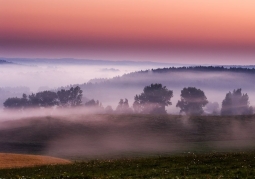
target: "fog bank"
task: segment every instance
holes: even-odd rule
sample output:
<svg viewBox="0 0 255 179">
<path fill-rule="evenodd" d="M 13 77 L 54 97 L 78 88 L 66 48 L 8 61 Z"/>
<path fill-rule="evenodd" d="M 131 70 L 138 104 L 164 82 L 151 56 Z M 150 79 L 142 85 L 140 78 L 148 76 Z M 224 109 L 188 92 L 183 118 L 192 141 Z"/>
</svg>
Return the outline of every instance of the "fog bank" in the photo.
<svg viewBox="0 0 255 179">
<path fill-rule="evenodd" d="M 94 114 L 83 111 L 75 110 L 58 110 L 53 114 L 45 116 L 33 115 L 28 116 L 22 115 L 23 119 L 18 118 L 11 120 L 0 121 L 0 152 L 34 153 L 39 154 L 44 154 L 61 157 L 74 158 L 83 158 L 92 159 L 104 157 L 136 156 L 148 154 L 170 154 L 186 152 L 230 151 L 241 150 L 246 150 L 252 148 L 255 140 L 254 134 L 255 126 L 255 120 L 254 116 L 223 117 L 215 116 L 190 117 L 186 116 L 156 115 L 133 115 L 135 114 L 119 115 Z"/>
</svg>

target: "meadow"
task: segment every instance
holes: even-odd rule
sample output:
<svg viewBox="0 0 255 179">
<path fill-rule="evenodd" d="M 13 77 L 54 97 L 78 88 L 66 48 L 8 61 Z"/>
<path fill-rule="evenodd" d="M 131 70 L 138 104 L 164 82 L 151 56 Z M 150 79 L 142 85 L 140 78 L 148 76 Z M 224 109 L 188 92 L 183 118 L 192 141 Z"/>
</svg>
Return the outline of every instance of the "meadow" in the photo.
<svg viewBox="0 0 255 179">
<path fill-rule="evenodd" d="M 223 153 L 208 153 L 206 154 L 188 153 L 170 156 L 156 156 L 133 158 L 129 158 L 106 160 L 95 160 L 79 162 L 75 162 L 71 164 L 63 165 L 49 165 L 36 167 L 12 169 L 0 169 L 0 178 L 26 179 L 39 178 L 51 179 L 78 178 L 88 179 L 91 178 L 173 178 L 177 179 L 196 178 L 255 178 L 255 154 L 254 150 L 249 152 Z"/>
<path fill-rule="evenodd" d="M 9 153 L 30 154 L 57 157 L 71 161 L 72 163 L 63 165 L 61 164 L 48 163 L 31 167 L 25 165 L 18 168 L 0 169 L 0 178 L 253 178 L 255 175 L 255 138 L 254 133 L 255 125 L 255 116 L 197 116 L 163 115 L 118 114 L 87 114 L 77 113 L 68 115 L 54 115 L 20 118 L 2 121 L 0 127 L 0 152 Z"/>
</svg>

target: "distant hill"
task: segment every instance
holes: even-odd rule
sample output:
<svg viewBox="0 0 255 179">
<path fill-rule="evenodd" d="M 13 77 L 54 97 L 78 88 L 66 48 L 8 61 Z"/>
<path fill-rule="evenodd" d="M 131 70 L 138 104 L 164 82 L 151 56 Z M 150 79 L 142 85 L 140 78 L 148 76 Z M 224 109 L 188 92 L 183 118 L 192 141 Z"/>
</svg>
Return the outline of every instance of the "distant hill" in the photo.
<svg viewBox="0 0 255 179">
<path fill-rule="evenodd" d="M 0 65 L 10 64 L 14 64 L 15 63 L 4 60 L 0 59 Z"/>
<path fill-rule="evenodd" d="M 169 68 L 164 68 L 141 71 L 131 73 L 109 79 L 97 80 L 93 80 L 90 82 L 82 84 L 75 84 L 71 86 L 79 85 L 83 91 L 84 96 L 90 99 L 98 99 L 106 105 L 111 104 L 115 108 L 120 98 L 128 98 L 131 106 L 133 102 L 134 96 L 141 93 L 144 87 L 153 83 L 161 83 L 169 89 L 173 90 L 174 96 L 172 100 L 175 109 L 175 103 L 179 99 L 180 91 L 185 87 L 196 87 L 202 89 L 205 93 L 209 100 L 209 101 L 221 103 L 227 92 L 234 90 L 232 89 L 242 88 L 244 92 L 249 93 L 251 103 L 255 103 L 255 96 L 254 92 L 255 86 L 255 69 L 253 68 L 232 67 L 212 66 L 204 67 L 206 66 L 199 66 L 195 67 L 183 67 L 177 68 L 173 67 Z M 70 86 L 66 86 L 61 88 L 70 88 Z"/>
<path fill-rule="evenodd" d="M 101 60 L 97 60 L 83 59 L 63 58 L 57 59 L 37 58 L 29 59 L 31 58 L 1 58 L 4 60 L 13 62 L 18 64 L 31 65 L 47 64 L 48 66 L 49 64 L 56 65 L 82 65 L 91 65 L 110 66 L 151 66 L 160 67 L 179 66 L 190 66 L 190 64 L 167 63 L 161 62 L 141 61 L 121 61 Z"/>
<path fill-rule="evenodd" d="M 160 83 L 167 87 L 168 89 L 173 90 L 172 106 L 168 107 L 168 112 L 177 114 L 179 110 L 175 106 L 180 97 L 181 90 L 185 87 L 197 87 L 204 91 L 209 101 L 221 104 L 227 92 L 232 91 L 235 89 L 242 88 L 243 93 L 248 93 L 251 105 L 255 106 L 255 95 L 254 91 L 255 87 L 255 68 L 251 68 L 252 66 L 248 68 L 241 67 L 237 67 L 228 66 L 230 67 L 218 66 L 192 66 L 188 67 L 180 67 L 160 68 L 148 70 L 134 72 L 112 78 L 99 78 L 91 79 L 89 82 L 81 84 L 74 84 L 60 87 L 54 90 L 58 90 L 63 88 L 68 89 L 71 87 L 80 86 L 83 91 L 83 102 L 92 99 L 99 100 L 105 106 L 110 105 L 115 109 L 120 99 L 125 99 L 126 97 L 129 101 L 129 105 L 132 106 L 135 95 L 141 93 L 144 87 L 154 83 Z M 21 97 L 23 93 L 29 94 L 32 92 L 28 89 L 30 88 L 23 87 L 19 88 L 0 88 L 1 97 L 0 98 L 1 106 L 6 99 L 10 97 Z M 50 88 L 46 89 L 50 91 Z"/>
<path fill-rule="evenodd" d="M 177 67 L 185 67 L 198 66 L 198 64 L 194 64 L 174 63 L 163 62 L 143 61 L 124 61 L 118 60 L 120 61 L 106 60 L 98 60 L 84 59 L 64 58 L 55 59 L 45 58 L 10 58 L 0 57 L 0 59 L 9 63 L 13 63 L 26 65 L 30 65 L 35 66 L 39 64 L 44 64 L 51 65 L 49 64 L 56 65 L 82 65 L 86 65 L 115 66 L 152 66 L 156 67 L 154 68 Z M 247 69 L 255 68 L 255 65 L 223 65 L 223 67 L 228 68 L 249 68 Z M 215 64 L 211 66 L 218 66 Z M 202 65 L 205 66 L 209 66 L 207 65 Z"/>
</svg>

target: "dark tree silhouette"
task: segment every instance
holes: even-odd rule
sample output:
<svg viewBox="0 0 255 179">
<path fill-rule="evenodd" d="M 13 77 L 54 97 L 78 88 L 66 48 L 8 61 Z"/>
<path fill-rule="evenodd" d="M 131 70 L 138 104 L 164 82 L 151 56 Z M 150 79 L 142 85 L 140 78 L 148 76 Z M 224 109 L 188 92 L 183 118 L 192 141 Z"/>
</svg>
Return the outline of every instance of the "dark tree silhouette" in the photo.
<svg viewBox="0 0 255 179">
<path fill-rule="evenodd" d="M 28 96 L 28 100 L 29 102 L 28 103 L 29 107 L 39 107 L 40 105 L 39 99 L 35 96 L 37 95 L 33 93 L 32 94 Z"/>
<path fill-rule="evenodd" d="M 80 106 L 82 103 L 82 91 L 79 86 L 74 87 L 76 88 L 71 87 L 69 90 L 62 89 L 59 91 L 57 93 L 58 98 L 59 102 L 59 106 L 62 107 L 71 107 Z"/>
<path fill-rule="evenodd" d="M 57 105 L 58 105 L 58 97 L 56 93 L 51 91 L 42 91 L 44 92 L 40 92 L 36 93 L 35 97 L 35 99 L 36 97 L 35 102 L 38 102 L 37 106 L 36 104 L 35 106 L 46 107 L 51 107 Z"/>
<path fill-rule="evenodd" d="M 222 103 L 222 107 L 221 112 L 222 115 L 248 115 L 253 114 L 253 109 L 250 105 L 249 107 L 249 96 L 246 94 L 242 94 L 242 89 L 236 89 L 238 90 L 233 90 L 232 94 L 231 92 L 227 93 L 225 98 Z"/>
<path fill-rule="evenodd" d="M 22 98 L 16 98 L 18 97 L 12 98 L 8 98 L 3 104 L 5 108 L 10 109 L 14 109 L 21 110 L 28 106 L 28 99 L 26 94 L 23 94 Z"/>
<path fill-rule="evenodd" d="M 39 92 L 35 94 L 31 93 L 33 94 L 29 95 L 28 100 L 28 107 L 51 107 L 57 105 L 58 105 L 58 97 L 56 93 L 51 91 L 42 91 L 44 92 Z"/>
<path fill-rule="evenodd" d="M 8 98 L 3 104 L 5 108 L 10 109 L 19 109 L 23 108 L 23 105 L 20 98 L 14 97 L 16 98 Z"/>
<path fill-rule="evenodd" d="M 76 88 L 71 87 L 73 88 L 70 88 L 69 97 L 70 106 L 73 107 L 80 106 L 82 103 L 82 91 L 79 86 L 74 87 Z"/>
<path fill-rule="evenodd" d="M 183 112 L 188 115 L 200 115 L 204 113 L 203 107 L 208 103 L 207 99 L 203 91 L 194 87 L 187 87 L 189 88 L 184 88 L 181 92 L 181 100 L 178 101 L 176 107 L 179 107 L 180 109 L 180 113 L 184 113 Z"/>
<path fill-rule="evenodd" d="M 85 103 L 85 107 L 91 111 L 99 113 L 104 113 L 105 111 L 104 112 L 104 107 L 102 106 L 102 102 L 101 104 L 98 100 L 91 99 L 93 100 L 89 100 L 89 101 Z"/>
<path fill-rule="evenodd" d="M 96 102 L 93 98 L 92 100 L 90 100 L 87 102 L 85 104 L 86 107 L 102 107 L 102 105 L 97 99 Z"/>
<path fill-rule="evenodd" d="M 82 102 L 81 100 L 82 98 L 82 91 L 78 86 L 74 88 L 73 87 L 68 90 L 61 90 L 56 93 L 51 91 L 45 91 L 39 92 L 35 94 L 33 93 L 27 97 L 28 96 L 24 93 L 22 98 L 8 98 L 4 103 L 5 108 L 12 109 L 23 109 L 27 107 L 33 108 L 40 107 L 48 107 L 57 106 L 55 105 L 62 107 L 71 107 L 80 106 Z"/>
<path fill-rule="evenodd" d="M 161 114 L 165 114 L 166 112 L 165 107 L 172 104 L 170 101 L 173 96 L 173 91 L 167 89 L 166 86 L 162 86 L 162 84 L 151 84 L 150 86 L 146 86 L 143 91 L 144 92 L 139 95 L 136 95 L 134 99 L 135 100 L 133 104 L 134 111 L 137 113 L 145 113 L 152 114 L 156 113 Z"/>
<path fill-rule="evenodd" d="M 126 98 L 125 100 L 121 99 L 120 100 L 115 112 L 118 113 L 132 113 L 133 111 L 132 110 L 129 106 L 128 100 Z"/>
<path fill-rule="evenodd" d="M 62 107 L 68 107 L 69 103 L 69 95 L 70 91 L 68 90 L 62 89 L 59 91 L 57 91 L 57 94 L 59 102 L 59 106 Z"/>
</svg>

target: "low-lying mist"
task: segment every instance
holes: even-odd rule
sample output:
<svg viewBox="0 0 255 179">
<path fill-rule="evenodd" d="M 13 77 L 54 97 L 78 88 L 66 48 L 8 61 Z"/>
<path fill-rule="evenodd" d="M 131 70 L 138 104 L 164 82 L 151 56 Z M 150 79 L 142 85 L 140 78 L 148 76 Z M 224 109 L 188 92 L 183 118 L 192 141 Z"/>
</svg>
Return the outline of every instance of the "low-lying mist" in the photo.
<svg viewBox="0 0 255 179">
<path fill-rule="evenodd" d="M 143 62 L 137 63 L 139 62 L 111 61 L 90 60 L 68 59 L 12 59 L 6 59 L 2 58 L 7 62 L 4 64 L 0 64 L 0 78 L 1 84 L 0 88 L 7 87 L 11 87 L 24 86 L 30 88 L 31 91 L 36 92 L 41 90 L 50 89 L 54 89 L 62 86 L 66 86 L 72 84 L 81 84 L 86 83 L 92 79 L 110 78 L 123 75 L 127 73 L 154 68 L 161 68 L 168 64 L 161 63 Z"/>
<path fill-rule="evenodd" d="M 42 90 L 46 90 L 53 89 L 71 84 L 81 84 L 87 82 L 91 79 L 96 78 L 111 78 L 115 76 L 121 75 L 136 70 L 133 68 L 125 69 L 122 67 L 118 67 L 117 66 L 118 70 L 114 70 L 104 66 L 90 66 L 64 65 L 60 65 L 28 66 L 21 65 L 7 66 L 0 66 L 1 75 L 0 77 L 1 83 L 1 87 L 13 87 L 24 86 L 30 88 L 31 91 L 36 92 Z"/>
<path fill-rule="evenodd" d="M 39 114 L 37 110 L 30 110 L 22 114 L 14 112 L 5 116 L 4 114 L 1 115 L 0 130 L 0 152 L 6 152 L 29 153 L 41 154 L 78 159 L 83 158 L 93 159 L 103 157 L 137 156 L 148 154 L 170 154 L 186 152 L 198 152 L 235 150 L 239 149 L 244 150 L 254 147 L 255 116 L 190 116 L 168 115 L 152 115 L 130 114 L 98 114 L 98 111 L 80 109 L 65 109 L 45 110 Z"/>
<path fill-rule="evenodd" d="M 90 83 L 92 84 L 99 83 L 111 78 L 132 72 L 154 68 L 162 67 L 167 64 L 155 63 L 151 63 L 125 62 L 103 61 L 68 59 L 6 59 L 6 63 L 0 65 L 0 106 L 2 106 L 5 100 L 10 97 L 21 97 L 23 93 L 29 94 L 38 92 L 46 90 L 56 90 L 57 88 L 66 87 L 70 85 L 80 85 L 86 83 Z M 86 96 L 89 100 L 92 96 Z"/>
<path fill-rule="evenodd" d="M 203 110 L 211 115 L 213 111 L 221 109 L 222 102 L 228 92 L 242 87 L 242 93 L 248 93 L 250 105 L 255 105 L 254 82 L 255 72 L 247 70 L 230 70 L 222 68 L 205 67 L 195 68 L 164 69 L 140 71 L 140 66 L 134 67 L 107 66 L 65 65 L 60 66 L 48 65 L 9 65 L 2 67 L 1 74 L 0 103 L 10 97 L 22 98 L 22 93 L 29 95 L 33 92 L 47 90 L 55 91 L 77 86 L 72 84 L 78 84 L 82 90 L 83 100 L 80 107 L 70 108 L 63 108 L 56 106 L 49 108 L 38 107 L 29 109 L 25 106 L 18 111 L 4 109 L 0 111 L 0 152 L 9 152 L 43 154 L 71 158 L 80 158 L 116 157 L 126 155 L 163 154 L 198 151 L 216 151 L 254 148 L 255 116 L 246 116 L 185 116 L 179 115 L 180 109 L 175 106 L 180 97 L 181 91 L 184 87 L 195 87 L 201 89 L 205 94 L 210 103 Z M 126 114 L 108 113 L 104 109 L 110 104 L 115 111 L 120 99 L 128 99 L 131 108 L 134 101 L 134 96 L 143 92 L 144 87 L 156 83 L 160 83 L 168 89 L 173 91 L 172 105 L 166 107 L 167 113 L 173 115 L 151 115 L 127 113 Z M 85 103 L 93 98 L 100 104 L 98 108 L 87 107 Z M 133 70 L 140 72 L 129 73 Z M 93 77 L 100 79 L 89 80 Z M 5 88 L 9 86 L 14 88 Z M 122 76 L 117 76 L 128 73 Z"/>
<path fill-rule="evenodd" d="M 148 86 L 153 83 L 160 83 L 168 89 L 173 91 L 173 98 L 171 99 L 172 105 L 167 107 L 167 112 L 171 114 L 179 114 L 179 109 L 175 107 L 177 103 L 180 98 L 181 90 L 186 87 L 195 87 L 201 89 L 205 94 L 209 102 L 216 102 L 219 104 L 219 108 L 221 108 L 221 104 L 227 93 L 236 89 L 242 88 L 242 92 L 248 94 L 250 103 L 252 106 L 255 105 L 255 96 L 254 89 L 255 87 L 253 81 L 255 74 L 250 74 L 235 72 L 230 72 L 192 71 L 187 71 L 183 71 L 169 72 L 157 72 L 149 71 L 145 72 L 133 73 L 116 78 L 114 78 L 104 82 L 96 84 L 85 84 L 79 85 L 83 91 L 83 95 L 91 99 L 98 99 L 104 105 L 111 105 L 114 109 L 118 104 L 119 100 L 126 98 L 129 100 L 129 104 L 132 105 L 134 101 L 134 96 L 137 94 L 141 94 L 145 86 Z"/>
<path fill-rule="evenodd" d="M 242 93 L 248 93 L 250 105 L 254 107 L 255 103 L 254 83 L 253 82 L 254 74 L 250 74 L 230 72 L 177 72 L 157 73 L 148 71 L 150 72 L 145 72 L 133 73 L 119 77 L 101 81 L 98 79 L 91 83 L 84 83 L 79 85 L 83 92 L 83 104 L 89 100 L 94 99 L 100 101 L 104 107 L 110 105 L 115 110 L 120 100 L 127 98 L 131 107 L 134 101 L 134 96 L 142 93 L 144 87 L 154 83 L 160 83 L 164 86 L 173 91 L 173 98 L 171 98 L 172 105 L 168 106 L 166 109 L 169 114 L 179 114 L 180 109 L 175 106 L 180 98 L 181 90 L 185 87 L 195 87 L 201 89 L 205 94 L 209 102 L 219 104 L 218 110 L 220 110 L 222 102 L 228 92 L 237 89 L 242 88 Z M 29 88 L 22 87 L 18 88 L 0 88 L 0 101 L 1 106 L 8 97 L 22 97 L 23 92 L 28 95 L 32 93 Z M 40 79 L 34 78 L 34 80 L 38 80 L 38 83 L 43 84 L 43 82 L 50 84 L 51 80 L 46 80 L 44 81 Z M 41 91 L 50 89 L 45 87 L 46 88 L 41 88 Z M 56 91 L 62 89 L 59 85 L 59 88 L 53 90 Z M 69 89 L 69 85 L 62 88 Z M 63 73 L 63 79 L 65 79 L 65 75 Z M 51 73 L 48 73 L 50 77 Z M 75 88 L 77 85 L 73 85 Z"/>
</svg>

